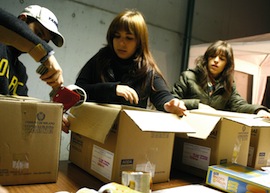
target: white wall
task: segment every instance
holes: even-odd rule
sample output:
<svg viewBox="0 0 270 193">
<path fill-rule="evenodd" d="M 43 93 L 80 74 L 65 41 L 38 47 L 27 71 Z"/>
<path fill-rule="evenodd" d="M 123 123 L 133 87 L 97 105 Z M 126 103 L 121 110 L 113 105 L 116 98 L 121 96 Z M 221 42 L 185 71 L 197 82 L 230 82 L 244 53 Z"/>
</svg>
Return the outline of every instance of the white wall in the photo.
<svg viewBox="0 0 270 193">
<path fill-rule="evenodd" d="M 108 26 L 117 13 L 127 8 L 136 8 L 144 14 L 149 28 L 149 36 L 150 46 L 154 56 L 170 85 L 177 79 L 180 70 L 181 42 L 182 38 L 179 31 L 183 31 L 185 18 L 186 0 L 182 1 L 176 0 L 165 1 L 161 0 L 127 0 L 123 1 L 119 0 L 95 0 L 91 1 L 87 0 L 76 1 L 62 0 L 29 0 L 25 1 L 11 0 L 0 0 L 1 7 L 17 16 L 25 7 L 31 4 L 38 4 L 48 8 L 55 13 L 59 21 L 59 30 L 65 37 L 66 41 L 64 47 L 59 48 L 50 43 L 50 45 L 57 51 L 55 55 L 62 67 L 64 76 L 65 85 L 74 84 L 77 74 L 82 67 L 106 42 L 106 34 Z M 33 97 L 49 100 L 50 87 L 43 82 L 39 80 L 38 75 L 34 72 L 39 64 L 35 63 L 26 53 L 19 58 L 26 65 L 29 77 L 28 85 L 29 89 L 29 95 Z M 60 160 L 64 160 L 68 159 L 68 152 L 70 136 L 63 132 L 62 137 Z"/>
</svg>

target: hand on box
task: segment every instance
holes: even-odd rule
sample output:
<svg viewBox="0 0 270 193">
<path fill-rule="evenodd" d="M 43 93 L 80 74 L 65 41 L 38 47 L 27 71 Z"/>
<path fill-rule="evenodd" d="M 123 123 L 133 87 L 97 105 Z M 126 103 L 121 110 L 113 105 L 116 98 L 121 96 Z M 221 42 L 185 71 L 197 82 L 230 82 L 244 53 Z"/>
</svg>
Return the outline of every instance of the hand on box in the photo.
<svg viewBox="0 0 270 193">
<path fill-rule="evenodd" d="M 132 104 L 138 104 L 139 98 L 137 92 L 132 88 L 128 86 L 124 85 L 117 85 L 116 88 L 116 95 L 119 96 L 124 97 L 126 101 L 128 101 Z"/>
<path fill-rule="evenodd" d="M 186 114 L 185 112 L 187 109 L 183 101 L 180 100 L 175 98 L 164 104 L 164 108 L 167 112 L 175 114 L 179 116 L 187 115 Z"/>
<path fill-rule="evenodd" d="M 270 118 L 270 113 L 265 110 L 259 110 L 257 114 L 259 116 L 263 118 Z"/>
</svg>

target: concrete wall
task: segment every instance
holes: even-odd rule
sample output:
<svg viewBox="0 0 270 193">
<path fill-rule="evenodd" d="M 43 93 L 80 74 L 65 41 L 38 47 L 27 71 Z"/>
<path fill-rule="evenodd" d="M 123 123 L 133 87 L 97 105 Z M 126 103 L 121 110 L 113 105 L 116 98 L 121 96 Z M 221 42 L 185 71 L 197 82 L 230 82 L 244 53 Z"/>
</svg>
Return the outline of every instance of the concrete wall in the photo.
<svg viewBox="0 0 270 193">
<path fill-rule="evenodd" d="M 144 14 L 148 23 L 150 38 L 150 46 L 154 56 L 170 85 L 175 81 L 178 76 L 180 69 L 181 45 L 181 36 L 178 31 L 183 31 L 184 25 L 186 1 L 172 0 L 174 1 L 156 1 L 152 0 L 148 1 L 109 1 L 105 1 L 97 0 L 90 3 L 87 0 L 78 2 L 65 0 L 30 0 L 24 1 L 10 0 L 8 1 L 1 1 L 1 7 L 16 15 L 20 13 L 23 8 L 31 4 L 38 4 L 46 7 L 55 13 L 58 18 L 60 31 L 65 37 L 66 41 L 64 47 L 59 48 L 50 43 L 55 49 L 57 58 L 63 69 L 64 75 L 65 85 L 74 84 L 77 74 L 82 67 L 106 42 L 106 34 L 108 26 L 117 13 L 126 8 L 136 8 Z M 49 100 L 50 87 L 41 81 L 35 71 L 38 65 L 35 61 L 26 54 L 19 57 L 27 67 L 29 78 L 28 84 L 30 96 L 39 98 Z M 62 134 L 61 159 L 63 160 L 68 158 L 68 148 L 70 135 Z"/>
<path fill-rule="evenodd" d="M 20 13 L 23 8 L 31 4 L 38 4 L 46 7 L 55 13 L 59 21 L 59 28 L 66 40 L 64 47 L 58 48 L 51 44 L 55 49 L 57 58 L 63 69 L 65 85 L 74 84 L 77 74 L 84 64 L 103 46 L 108 26 L 117 13 L 127 8 L 136 8 L 143 13 L 148 24 L 150 37 L 149 36 L 150 46 L 153 54 L 170 86 L 178 78 L 180 71 L 182 48 L 186 17 L 188 0 L 85 0 L 7 0 L 0 0 L 0 4 L 2 8 L 16 15 Z M 194 44 L 213 41 L 217 39 L 226 39 L 262 33 L 270 31 L 269 18 L 269 4 L 268 0 L 260 0 L 259 3 L 247 4 L 245 0 L 240 0 L 236 2 L 233 0 L 198 0 L 195 4 L 192 38 L 192 43 Z M 49 100 L 49 93 L 51 89 L 44 83 L 40 81 L 35 71 L 38 65 L 35 61 L 24 53 L 20 58 L 27 68 L 29 77 L 28 87 L 30 96 L 40 98 L 45 100 Z M 62 161 L 68 159 L 68 152 L 70 135 L 62 133 L 61 157 Z"/>
</svg>

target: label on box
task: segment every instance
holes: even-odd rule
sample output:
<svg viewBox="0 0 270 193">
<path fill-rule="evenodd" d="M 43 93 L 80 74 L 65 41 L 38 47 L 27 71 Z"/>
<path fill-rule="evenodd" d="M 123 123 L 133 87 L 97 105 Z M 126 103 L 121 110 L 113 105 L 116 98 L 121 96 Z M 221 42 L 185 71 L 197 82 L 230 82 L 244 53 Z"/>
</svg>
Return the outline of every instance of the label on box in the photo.
<svg viewBox="0 0 270 193">
<path fill-rule="evenodd" d="M 266 165 L 266 161 L 267 163 L 266 157 L 266 153 L 264 152 L 259 152 L 258 159 L 258 164 L 263 165 L 267 166 Z"/>
<path fill-rule="evenodd" d="M 29 156 L 26 152 L 26 154 L 13 154 L 12 167 L 14 173 L 21 173 L 21 174 L 25 172 L 27 173 L 29 168 Z"/>
<path fill-rule="evenodd" d="M 112 172 L 113 167 L 114 153 L 111 152 L 96 145 L 93 145 L 93 149 L 91 165 L 91 169 L 109 180 L 111 180 Z"/>
<path fill-rule="evenodd" d="M 122 159 L 121 162 L 121 166 L 120 164 L 121 170 L 122 171 L 132 171 L 134 168 L 134 160 L 132 159 Z"/>
<path fill-rule="evenodd" d="M 189 143 L 185 143 L 184 142 L 182 163 L 194 167 L 205 170 L 207 170 L 210 162 L 210 157 L 211 149 L 207 147 L 197 145 Z"/>
<path fill-rule="evenodd" d="M 211 184 L 222 189 L 226 190 L 227 186 L 228 180 L 229 177 L 225 175 L 221 174 L 218 172 L 212 172 L 212 178 L 210 180 Z"/>
</svg>

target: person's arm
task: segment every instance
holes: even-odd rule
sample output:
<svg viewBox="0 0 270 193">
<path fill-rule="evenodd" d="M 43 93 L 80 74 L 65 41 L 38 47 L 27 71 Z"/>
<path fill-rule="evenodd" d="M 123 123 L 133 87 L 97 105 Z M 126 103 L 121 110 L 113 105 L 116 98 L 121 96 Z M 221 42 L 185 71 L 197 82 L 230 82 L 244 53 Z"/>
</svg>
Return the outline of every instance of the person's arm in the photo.
<svg viewBox="0 0 270 193">
<path fill-rule="evenodd" d="M 45 81 L 50 85 L 54 87 L 57 87 L 63 84 L 62 69 L 53 55 L 54 53 L 53 49 L 44 41 L 31 31 L 27 24 L 13 15 L 4 10 L 0 8 L 0 42 L 14 47 L 19 50 L 27 53 L 32 56 L 32 57 L 36 62 L 40 62 L 45 65 L 48 69 L 48 73 L 44 74 L 40 78 Z"/>
<path fill-rule="evenodd" d="M 236 88 L 235 82 L 233 85 L 231 97 L 229 101 L 229 103 L 231 111 L 235 112 L 244 113 L 256 114 L 257 113 L 261 110 L 263 110 L 267 111 L 269 110 L 265 107 L 261 105 L 253 104 L 249 104 L 246 100 L 241 97 Z"/>
<path fill-rule="evenodd" d="M 165 111 L 164 106 L 165 103 L 173 99 L 174 99 L 173 95 L 171 94 L 165 81 L 162 77 L 157 74 L 155 74 L 154 77 L 154 84 L 153 86 L 155 90 L 154 90 L 151 88 L 150 100 L 153 104 L 157 110 L 164 111 Z"/>
<path fill-rule="evenodd" d="M 190 86 L 190 82 L 191 80 L 192 84 L 196 84 L 195 74 L 194 73 L 189 71 L 185 71 L 180 75 L 179 79 L 175 82 L 171 92 L 175 98 L 177 98 L 181 100 L 185 103 L 185 105 L 189 110 L 194 109 L 198 109 L 199 107 L 200 99 L 191 99 L 190 96 L 189 97 L 191 91 Z"/>
<path fill-rule="evenodd" d="M 14 47 L 23 52 L 29 53 L 37 62 L 44 61 L 46 60 L 46 56 L 48 55 L 52 55 L 54 53 L 51 53 L 53 50 L 48 44 L 33 33 L 26 23 L 16 17 L 8 12 L 0 8 L 0 42 L 4 43 L 4 44 L 13 46 Z"/>
<path fill-rule="evenodd" d="M 183 101 L 173 97 L 173 95 L 171 94 L 165 81 L 162 77 L 157 74 L 155 74 L 154 79 L 154 86 L 155 90 L 151 90 L 153 89 L 151 88 L 150 100 L 156 108 L 158 110 L 175 114 L 179 116 L 181 116 L 185 115 L 186 108 L 184 103 Z"/>
</svg>

